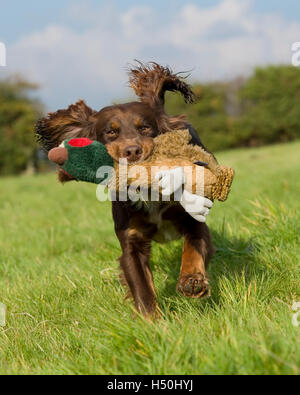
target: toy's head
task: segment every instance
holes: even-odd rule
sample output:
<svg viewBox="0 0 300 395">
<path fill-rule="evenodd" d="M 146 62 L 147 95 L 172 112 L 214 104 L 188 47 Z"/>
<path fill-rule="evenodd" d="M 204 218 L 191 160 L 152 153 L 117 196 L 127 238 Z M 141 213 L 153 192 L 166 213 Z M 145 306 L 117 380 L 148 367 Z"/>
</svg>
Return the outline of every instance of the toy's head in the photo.
<svg viewBox="0 0 300 395">
<path fill-rule="evenodd" d="M 60 172 L 70 179 L 95 183 L 100 183 L 105 179 L 104 175 L 107 174 L 99 175 L 98 169 L 106 167 L 107 168 L 113 168 L 114 162 L 104 145 L 98 142 L 90 140 L 87 138 L 76 138 L 67 140 L 59 147 L 50 150 L 48 156 L 50 160 L 60 166 Z"/>
</svg>

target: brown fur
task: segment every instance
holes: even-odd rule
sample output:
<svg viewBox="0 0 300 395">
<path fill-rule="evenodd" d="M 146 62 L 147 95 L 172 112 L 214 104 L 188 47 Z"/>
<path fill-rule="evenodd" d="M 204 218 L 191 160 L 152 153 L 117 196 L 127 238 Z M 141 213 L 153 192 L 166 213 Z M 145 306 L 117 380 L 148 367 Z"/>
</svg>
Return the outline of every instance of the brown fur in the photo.
<svg viewBox="0 0 300 395">
<path fill-rule="evenodd" d="M 97 113 L 86 105 L 83 100 L 79 100 L 76 104 L 70 106 L 65 110 L 59 110 L 53 113 L 49 113 L 46 117 L 39 120 L 36 125 L 36 134 L 40 143 L 48 151 L 60 145 L 61 142 L 70 138 L 81 137 L 86 137 L 94 139 L 95 135 L 93 125 L 94 117 Z"/>
<path fill-rule="evenodd" d="M 164 103 L 165 91 L 176 91 L 182 94 L 186 102 L 191 103 L 195 100 L 195 96 L 189 85 L 184 82 L 182 77 L 181 79 L 179 74 L 174 74 L 168 67 L 164 67 L 154 62 L 150 63 L 146 65 L 139 62 L 137 68 L 132 68 L 129 72 L 129 81 L 130 85 L 134 90 L 136 94 L 141 100 L 141 101 L 154 107 L 161 107 Z"/>
<path fill-rule="evenodd" d="M 141 101 L 107 107 L 98 112 L 91 110 L 82 100 L 65 110 L 61 110 L 51 114 L 37 123 L 36 133 L 42 145 L 48 150 L 58 146 L 66 139 L 76 137 L 86 137 L 97 140 L 104 144 L 117 159 L 127 156 L 130 163 L 146 158 L 152 144 L 152 139 L 159 135 L 175 129 L 184 129 L 189 128 L 193 138 L 191 143 L 204 147 L 195 133 L 182 116 L 176 117 L 169 117 L 164 111 L 164 96 L 166 91 L 177 91 L 181 93 L 187 102 L 192 102 L 194 97 L 191 89 L 178 74 L 173 74 L 170 69 L 153 63 L 146 65 L 140 63 L 130 71 L 130 84 L 136 92 Z M 120 242 L 122 253 L 120 260 L 124 281 L 129 289 L 129 293 L 133 298 L 137 309 L 145 315 L 155 316 L 157 304 L 153 280 L 149 264 L 152 240 L 163 240 L 165 231 L 183 236 L 186 240 L 181 273 L 178 282 L 178 291 L 188 297 L 201 297 L 206 295 L 208 291 L 206 268 L 213 253 L 213 248 L 208 228 L 205 224 L 198 223 L 183 210 L 182 206 L 169 203 L 153 202 L 138 209 L 129 202 L 113 202 L 113 215 L 116 234 Z M 70 180 L 66 174 L 59 172 L 59 179 L 64 182 Z M 185 284 L 192 284 L 188 289 Z"/>
<path fill-rule="evenodd" d="M 111 157 L 117 162 L 119 162 L 119 160 L 122 156 L 122 151 L 123 153 L 126 148 L 126 147 L 130 146 L 132 143 L 130 139 L 125 139 L 121 142 L 115 141 L 107 145 L 107 149 Z M 150 138 L 144 138 L 136 140 L 135 143 L 139 144 L 141 146 L 142 150 L 142 154 L 140 158 L 136 161 L 133 163 L 137 163 L 146 161 L 152 152 L 154 147 L 154 143 L 153 138 L 148 137 Z"/>
</svg>

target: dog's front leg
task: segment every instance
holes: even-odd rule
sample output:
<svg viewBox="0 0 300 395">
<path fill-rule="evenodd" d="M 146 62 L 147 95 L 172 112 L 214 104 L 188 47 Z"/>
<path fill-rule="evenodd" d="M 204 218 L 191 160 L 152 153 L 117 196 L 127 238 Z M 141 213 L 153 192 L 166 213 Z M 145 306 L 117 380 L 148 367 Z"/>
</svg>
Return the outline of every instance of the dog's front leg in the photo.
<svg viewBox="0 0 300 395">
<path fill-rule="evenodd" d="M 115 225 L 115 230 L 121 245 L 122 251 L 122 255 L 120 259 L 120 263 L 123 274 L 123 278 L 126 284 L 129 288 L 130 293 L 134 300 L 137 310 L 148 316 L 154 314 L 156 309 L 156 298 L 152 275 L 149 264 L 151 248 L 151 238 L 153 230 L 146 225 L 138 226 L 133 226 L 133 216 L 127 202 L 113 202 L 112 208 Z"/>
<path fill-rule="evenodd" d="M 180 275 L 177 287 L 177 290 L 185 296 L 193 298 L 200 298 L 211 295 L 206 270 L 214 250 L 211 240 L 209 229 L 206 224 L 198 222 L 192 219 L 188 219 L 189 223 L 184 233 L 184 245 Z"/>
<path fill-rule="evenodd" d="M 134 300 L 137 310 L 147 316 L 154 314 L 156 309 L 156 298 L 152 274 L 150 269 L 149 262 L 151 246 L 151 241 L 145 239 L 137 234 L 137 232 L 133 229 L 128 229 L 124 231 L 117 231 L 117 235 L 120 241 L 123 253 L 120 259 L 120 263 L 126 283 Z"/>
</svg>

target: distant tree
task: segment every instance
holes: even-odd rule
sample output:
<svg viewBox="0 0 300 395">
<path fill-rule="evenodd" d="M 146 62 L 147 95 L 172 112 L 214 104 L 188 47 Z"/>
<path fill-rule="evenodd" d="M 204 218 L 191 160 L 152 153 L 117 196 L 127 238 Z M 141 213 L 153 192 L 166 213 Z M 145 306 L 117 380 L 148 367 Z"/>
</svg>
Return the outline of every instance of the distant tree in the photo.
<svg viewBox="0 0 300 395">
<path fill-rule="evenodd" d="M 209 149 L 214 151 L 228 148 L 235 145 L 235 137 L 234 128 L 236 120 L 240 113 L 239 90 L 244 80 L 236 80 L 229 83 L 218 83 L 198 84 L 194 86 L 194 91 L 199 99 L 192 105 L 186 105 L 182 99 L 178 96 L 169 94 L 167 98 L 167 103 L 166 107 L 169 114 L 175 115 L 184 113 L 188 120 L 198 132 L 202 141 Z"/>
<path fill-rule="evenodd" d="M 30 83 L 18 77 L 15 77 L 0 81 L 0 175 L 17 174 L 25 170 L 28 164 L 34 157 L 37 146 L 33 134 L 34 125 L 38 116 L 42 114 L 42 107 L 40 103 L 30 97 L 30 91 L 34 90 L 38 88 L 35 84 Z"/>
<path fill-rule="evenodd" d="M 243 115 L 240 120 L 238 127 L 240 132 L 240 142 L 242 145 L 253 146 L 278 142 L 283 142 L 293 140 L 300 137 L 300 69 L 292 66 L 270 66 L 266 68 L 257 68 L 253 76 L 247 82 L 240 93 L 240 97 L 243 104 Z"/>
<path fill-rule="evenodd" d="M 168 96 L 167 103 L 167 110 L 172 115 L 185 113 L 189 122 L 194 126 L 206 146 L 212 151 L 243 146 L 253 146 L 293 140 L 300 137 L 300 69 L 290 66 L 272 66 L 264 68 L 257 68 L 248 80 L 239 79 L 224 83 L 196 84 L 193 89 L 200 98 L 194 105 L 185 105 L 182 99 L 176 95 Z"/>
</svg>

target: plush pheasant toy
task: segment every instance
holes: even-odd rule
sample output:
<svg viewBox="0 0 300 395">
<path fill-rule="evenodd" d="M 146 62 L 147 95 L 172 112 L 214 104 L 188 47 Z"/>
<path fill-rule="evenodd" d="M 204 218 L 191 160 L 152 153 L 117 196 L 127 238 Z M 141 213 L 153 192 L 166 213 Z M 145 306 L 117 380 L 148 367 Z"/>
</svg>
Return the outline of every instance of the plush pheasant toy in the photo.
<svg viewBox="0 0 300 395">
<path fill-rule="evenodd" d="M 71 178 L 82 181 L 98 184 L 106 181 L 105 177 L 98 177 L 97 174 L 98 169 L 104 166 L 114 168 L 110 182 L 110 187 L 119 190 L 126 183 L 125 187 L 136 184 L 141 187 L 149 187 L 157 182 L 154 169 L 158 171 L 162 168 L 170 170 L 179 167 L 184 167 L 185 171 L 192 170 L 191 176 L 191 181 L 186 189 L 193 193 L 197 193 L 212 200 L 216 199 L 222 201 L 227 199 L 234 176 L 234 170 L 229 167 L 220 166 L 212 154 L 209 153 L 200 147 L 189 144 L 191 137 L 187 130 L 166 133 L 155 138 L 152 152 L 146 160 L 138 165 L 143 166 L 146 171 L 142 177 L 128 177 L 125 181 L 120 177 L 121 171 L 121 165 L 113 160 L 105 146 L 99 142 L 90 140 L 86 138 L 76 138 L 67 140 L 59 147 L 52 149 L 49 153 L 49 159 L 61 167 L 61 171 Z M 130 169 L 136 164 L 130 164 L 128 167 L 128 173 L 130 176 Z M 204 185 L 200 193 L 198 185 Z M 199 164 L 203 169 L 199 173 Z"/>
<path fill-rule="evenodd" d="M 105 180 L 102 178 L 97 178 L 97 170 L 103 166 L 114 167 L 114 162 L 104 145 L 96 141 L 93 141 L 87 138 L 75 138 L 64 141 L 61 146 L 53 149 L 49 152 L 48 156 L 51 161 L 59 165 L 62 172 L 72 179 L 98 184 Z"/>
</svg>

